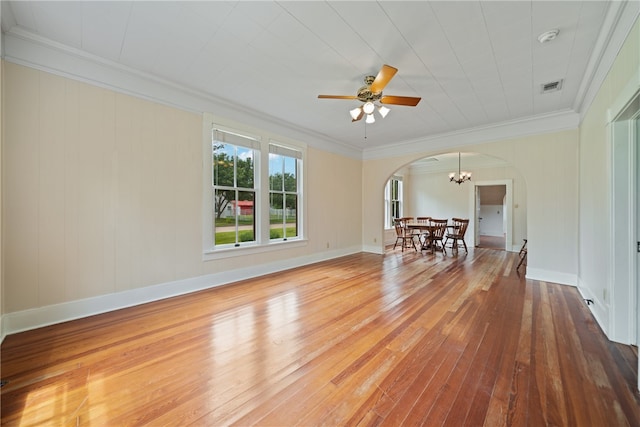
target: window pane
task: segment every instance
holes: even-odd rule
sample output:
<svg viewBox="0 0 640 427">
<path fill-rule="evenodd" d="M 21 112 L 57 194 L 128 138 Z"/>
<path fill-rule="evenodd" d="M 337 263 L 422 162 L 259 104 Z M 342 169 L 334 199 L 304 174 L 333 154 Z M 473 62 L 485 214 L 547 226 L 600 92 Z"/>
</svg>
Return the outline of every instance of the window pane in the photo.
<svg viewBox="0 0 640 427">
<path fill-rule="evenodd" d="M 254 189 L 254 173 L 253 150 L 245 147 L 237 146 L 237 186 L 240 188 L 247 188 Z"/>
<path fill-rule="evenodd" d="M 282 173 L 284 169 L 284 157 L 280 155 L 269 153 L 269 166 L 270 186 L 270 190 L 275 191 L 283 191 L 283 177 Z"/>
<path fill-rule="evenodd" d="M 235 154 L 234 145 L 213 142 L 213 185 L 222 186 L 234 186 L 234 162 Z"/>
<path fill-rule="evenodd" d="M 247 242 L 255 240 L 255 231 L 254 200 L 255 192 L 244 192 L 240 191 L 239 193 L 236 211 L 238 219 L 238 227 L 239 231 L 238 240 L 240 242 Z"/>
<path fill-rule="evenodd" d="M 215 244 L 219 245 L 236 243 L 236 217 L 234 207 L 236 204 L 235 195 L 235 191 L 229 190 L 215 190 L 214 201 L 215 227 Z"/>
<path fill-rule="evenodd" d="M 392 218 L 398 218 L 401 216 L 400 211 L 399 201 L 392 201 Z"/>
<path fill-rule="evenodd" d="M 283 205 L 284 201 L 283 197 L 283 193 L 275 192 L 270 192 L 270 239 L 278 239 L 283 238 L 283 229 L 285 210 L 284 212 Z"/>
<path fill-rule="evenodd" d="M 297 206 L 297 202 L 298 198 L 296 195 L 288 194 L 285 197 L 285 227 L 286 237 L 294 237 L 298 236 Z"/>
<path fill-rule="evenodd" d="M 290 157 L 284 157 L 284 187 L 285 191 L 293 192 L 297 192 L 297 159 Z"/>
</svg>

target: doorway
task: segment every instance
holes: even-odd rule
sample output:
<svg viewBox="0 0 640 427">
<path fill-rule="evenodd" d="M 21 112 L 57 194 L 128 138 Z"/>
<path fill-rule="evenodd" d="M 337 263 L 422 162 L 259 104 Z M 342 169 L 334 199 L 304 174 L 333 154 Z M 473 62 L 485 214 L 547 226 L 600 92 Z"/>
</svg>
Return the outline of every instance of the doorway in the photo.
<svg viewBox="0 0 640 427">
<path fill-rule="evenodd" d="M 475 183 L 472 195 L 470 218 L 473 218 L 473 232 L 469 234 L 473 235 L 473 246 L 478 247 L 498 247 L 503 250 L 512 251 L 512 236 L 513 210 L 512 180 L 495 180 L 493 181 L 479 181 Z"/>
<path fill-rule="evenodd" d="M 476 242 L 476 247 L 500 250 L 505 250 L 506 236 L 506 185 L 484 185 L 477 187 L 478 197 L 476 197 L 478 222 L 478 238 Z"/>
</svg>

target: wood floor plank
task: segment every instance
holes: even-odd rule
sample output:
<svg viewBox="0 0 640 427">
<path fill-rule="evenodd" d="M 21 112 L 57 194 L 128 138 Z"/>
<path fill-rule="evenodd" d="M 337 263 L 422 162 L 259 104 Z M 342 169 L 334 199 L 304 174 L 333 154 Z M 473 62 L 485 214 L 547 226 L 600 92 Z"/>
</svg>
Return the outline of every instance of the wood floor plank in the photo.
<svg viewBox="0 0 640 427">
<path fill-rule="evenodd" d="M 514 268 L 518 254 L 472 247 L 469 253 L 448 254 L 389 251 L 383 255 L 361 253 L 211 289 L 5 337 L 1 348 L 2 380 L 0 413 L 2 426 L 79 425 L 157 426 L 248 425 L 323 425 L 368 426 L 433 425 L 441 426 L 640 425 L 640 401 L 635 383 L 637 376 L 637 349 L 607 341 L 575 288 L 527 279 Z"/>
</svg>

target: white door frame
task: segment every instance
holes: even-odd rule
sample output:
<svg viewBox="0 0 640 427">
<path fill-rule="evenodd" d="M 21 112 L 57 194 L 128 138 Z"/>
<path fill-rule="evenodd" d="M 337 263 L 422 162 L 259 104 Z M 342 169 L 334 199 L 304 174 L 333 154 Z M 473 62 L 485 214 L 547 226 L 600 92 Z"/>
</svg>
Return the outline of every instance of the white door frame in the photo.
<svg viewBox="0 0 640 427">
<path fill-rule="evenodd" d="M 477 187 L 486 186 L 505 185 L 506 189 L 506 223 L 505 250 L 511 252 L 520 250 L 518 249 L 520 248 L 514 249 L 513 240 L 513 204 L 512 183 L 512 179 L 505 179 L 501 180 L 479 181 L 474 182 L 473 191 L 470 191 L 469 212 L 469 218 L 473 218 L 472 224 L 474 228 L 473 233 L 469 233 L 473 236 L 474 240 L 471 244 L 473 247 L 477 246 L 476 237 L 477 233 L 475 229 L 476 225 L 478 222 L 476 216 L 476 194 L 478 190 Z"/>
<path fill-rule="evenodd" d="M 610 299 L 609 318 L 609 339 L 626 344 L 637 344 L 639 321 L 638 316 L 637 265 L 636 238 L 637 219 L 636 159 L 635 148 L 635 122 L 640 112 L 640 84 L 631 81 L 632 88 L 627 87 L 609 112 L 608 124 L 610 141 L 610 206 L 610 228 L 611 242 L 609 254 Z"/>
<path fill-rule="evenodd" d="M 609 256 L 611 301 L 609 311 L 609 320 L 610 324 L 608 338 L 621 343 L 638 345 L 640 341 L 640 281 L 638 249 L 640 204 L 638 193 L 640 189 L 638 142 L 639 136 L 638 122 L 640 115 L 640 71 L 638 71 L 625 86 L 608 111 L 608 129 L 610 157 L 611 205 L 611 221 L 610 228 L 612 237 Z M 638 363 L 638 378 L 637 387 L 640 391 L 640 357 Z"/>
</svg>

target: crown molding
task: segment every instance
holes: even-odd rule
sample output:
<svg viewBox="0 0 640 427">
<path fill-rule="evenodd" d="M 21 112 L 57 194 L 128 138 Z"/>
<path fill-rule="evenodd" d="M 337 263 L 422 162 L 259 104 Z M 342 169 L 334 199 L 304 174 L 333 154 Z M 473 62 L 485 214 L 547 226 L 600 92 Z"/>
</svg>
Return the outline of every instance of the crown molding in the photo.
<svg viewBox="0 0 640 427">
<path fill-rule="evenodd" d="M 409 167 L 411 174 L 419 175 L 440 174 L 444 172 L 448 173 L 456 171 L 458 167 L 457 156 L 455 161 L 437 162 L 430 162 L 426 163 L 416 162 L 412 163 Z M 467 170 L 473 172 L 473 170 L 488 169 L 503 167 L 507 165 L 506 161 L 496 158 L 490 158 L 490 156 L 483 156 L 482 161 L 479 161 L 473 157 L 463 159 L 464 165 L 461 170 Z"/>
<path fill-rule="evenodd" d="M 576 129 L 579 124 L 579 115 L 571 109 L 561 111 L 478 127 L 421 138 L 411 141 L 386 147 L 365 149 L 363 159 L 367 160 L 391 157 L 445 149 L 452 147 L 470 146 L 483 143 L 534 135 Z"/>
<path fill-rule="evenodd" d="M 217 97 L 175 83 L 87 53 L 81 50 L 52 41 L 15 26 L 1 36 L 2 53 L 6 61 L 22 65 L 133 96 L 192 112 L 201 113 L 207 112 L 245 123 L 249 117 L 251 124 L 269 131 L 304 141 L 310 146 L 351 158 L 368 160 L 476 144 L 577 128 L 584 114 L 594 99 L 621 47 L 640 14 L 640 3 L 636 1 L 613 1 L 609 7 L 602 30 L 582 82 L 572 110 L 568 110 L 415 139 L 384 147 L 358 149 L 296 125 Z M 10 17 L 2 16 L 5 21 Z"/>
<path fill-rule="evenodd" d="M 311 146 L 348 157 L 361 159 L 362 151 L 293 124 L 215 96 L 173 82 L 148 73 L 142 72 L 85 52 L 81 50 L 47 39 L 15 26 L 3 34 L 4 60 L 82 82 L 183 110 L 200 114 L 207 112 L 236 121 L 250 124 L 268 131 L 303 141 Z"/>
<path fill-rule="evenodd" d="M 594 47 L 594 52 L 591 57 L 572 108 L 579 113 L 581 122 L 600 89 L 625 41 L 640 15 L 640 2 L 636 1 L 611 1 L 601 31 Z"/>
</svg>

